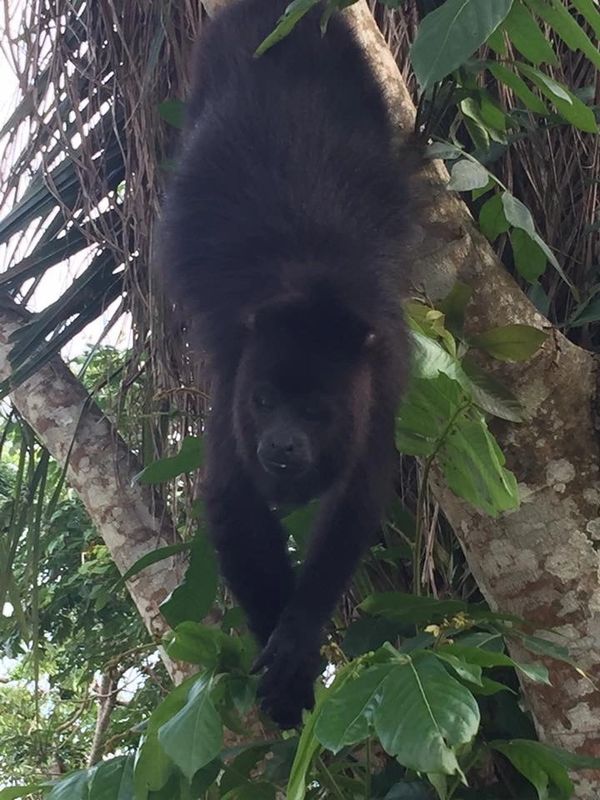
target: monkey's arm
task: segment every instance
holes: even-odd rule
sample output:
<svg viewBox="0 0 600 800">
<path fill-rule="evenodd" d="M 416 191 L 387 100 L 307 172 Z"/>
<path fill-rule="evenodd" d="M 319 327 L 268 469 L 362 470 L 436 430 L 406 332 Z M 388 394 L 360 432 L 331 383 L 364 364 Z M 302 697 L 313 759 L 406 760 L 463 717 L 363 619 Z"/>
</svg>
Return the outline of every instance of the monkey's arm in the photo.
<svg viewBox="0 0 600 800">
<path fill-rule="evenodd" d="M 215 394 L 215 407 L 207 433 L 208 455 L 208 480 L 205 493 L 208 521 L 224 578 L 247 614 L 249 626 L 263 646 L 268 640 L 293 592 L 294 578 L 286 546 L 286 538 L 279 522 L 246 475 L 237 456 L 231 429 L 228 398 L 220 397 L 218 390 Z"/>
<path fill-rule="evenodd" d="M 375 432 L 364 456 L 356 466 L 348 482 L 339 490 L 324 499 L 309 552 L 297 581 L 296 588 L 255 668 L 267 667 L 259 687 L 265 710 L 280 724 L 299 724 L 302 708 L 311 708 L 313 682 L 318 672 L 321 629 L 329 617 L 380 523 L 389 492 L 390 477 L 393 471 L 393 414 L 389 414 L 386 419 L 378 418 L 379 430 Z"/>
</svg>

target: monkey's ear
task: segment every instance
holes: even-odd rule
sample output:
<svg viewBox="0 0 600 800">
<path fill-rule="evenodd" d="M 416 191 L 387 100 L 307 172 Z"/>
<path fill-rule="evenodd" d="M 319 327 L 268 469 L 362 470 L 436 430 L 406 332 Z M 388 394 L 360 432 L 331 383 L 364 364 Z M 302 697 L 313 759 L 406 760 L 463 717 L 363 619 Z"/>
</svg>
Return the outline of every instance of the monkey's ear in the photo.
<svg viewBox="0 0 600 800">
<path fill-rule="evenodd" d="M 255 331 L 256 323 L 256 317 L 257 315 L 255 310 L 249 311 L 242 316 L 242 326 L 246 331 L 251 332 Z"/>
<path fill-rule="evenodd" d="M 379 336 L 373 330 L 369 330 L 366 334 L 363 343 L 363 349 L 370 350 L 377 344 Z"/>
</svg>

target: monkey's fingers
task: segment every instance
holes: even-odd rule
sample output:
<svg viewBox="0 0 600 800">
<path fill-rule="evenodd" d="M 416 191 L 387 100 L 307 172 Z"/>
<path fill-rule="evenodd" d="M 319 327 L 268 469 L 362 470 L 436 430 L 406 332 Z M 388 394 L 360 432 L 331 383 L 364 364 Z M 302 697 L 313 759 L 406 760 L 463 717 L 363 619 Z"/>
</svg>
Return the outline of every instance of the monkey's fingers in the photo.
<svg viewBox="0 0 600 800">
<path fill-rule="evenodd" d="M 250 670 L 250 674 L 254 675 L 270 665 L 275 656 L 275 646 L 270 643 L 268 643 L 252 664 Z"/>
</svg>

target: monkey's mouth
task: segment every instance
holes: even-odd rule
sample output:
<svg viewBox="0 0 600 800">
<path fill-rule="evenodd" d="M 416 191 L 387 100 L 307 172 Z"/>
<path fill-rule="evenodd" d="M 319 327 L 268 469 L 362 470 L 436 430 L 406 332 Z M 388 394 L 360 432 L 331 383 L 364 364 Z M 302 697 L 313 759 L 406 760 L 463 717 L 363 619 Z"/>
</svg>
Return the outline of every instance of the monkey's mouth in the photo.
<svg viewBox="0 0 600 800">
<path fill-rule="evenodd" d="M 306 465 L 295 462 L 285 462 L 262 458 L 258 457 L 262 467 L 269 475 L 288 478 L 299 477 L 307 471 Z"/>
</svg>

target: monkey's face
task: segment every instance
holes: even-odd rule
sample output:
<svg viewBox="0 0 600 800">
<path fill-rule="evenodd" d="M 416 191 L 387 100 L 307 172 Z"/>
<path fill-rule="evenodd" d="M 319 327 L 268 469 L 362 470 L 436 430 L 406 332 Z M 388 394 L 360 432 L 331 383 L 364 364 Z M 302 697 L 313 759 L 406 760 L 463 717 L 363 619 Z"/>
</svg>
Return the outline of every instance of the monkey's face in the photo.
<svg viewBox="0 0 600 800">
<path fill-rule="evenodd" d="M 260 342 L 249 344 L 244 353 L 237 376 L 234 403 L 234 422 L 238 449 L 259 489 L 270 501 L 279 502 L 302 503 L 323 493 L 349 470 L 363 445 L 368 428 L 371 403 L 370 373 L 367 364 L 333 356 L 329 353 L 308 352 L 299 341 L 281 349 L 277 344 Z"/>
</svg>

